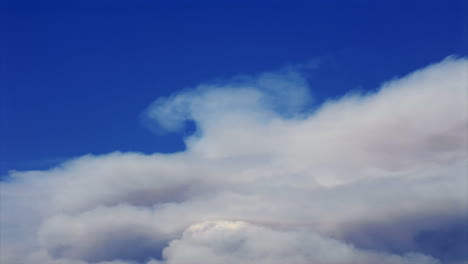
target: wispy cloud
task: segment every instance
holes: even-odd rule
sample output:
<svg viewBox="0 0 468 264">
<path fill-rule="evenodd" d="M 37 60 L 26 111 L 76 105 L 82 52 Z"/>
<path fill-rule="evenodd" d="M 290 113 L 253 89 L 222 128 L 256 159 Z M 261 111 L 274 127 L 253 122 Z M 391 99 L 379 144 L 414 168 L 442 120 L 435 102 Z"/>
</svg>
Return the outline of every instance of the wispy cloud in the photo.
<svg viewBox="0 0 468 264">
<path fill-rule="evenodd" d="M 435 241 L 444 237 L 444 230 L 466 231 L 466 209 L 468 145 L 467 60 L 451 57 L 404 77 L 385 83 L 376 93 L 363 95 L 353 94 L 329 101 L 313 112 L 305 111 L 311 99 L 306 80 L 294 69 L 202 85 L 155 101 L 147 110 L 148 118 L 158 129 L 172 131 L 180 130 L 188 119 L 195 122 L 198 131 L 186 139 L 187 151 L 170 154 L 111 153 L 106 155 L 79 157 L 47 171 L 12 172 L 12 182 L 2 183 L 0 247 L 2 263 L 85 264 L 161 263 L 170 264 L 201 263 L 319 263 L 336 264 L 367 263 L 432 263 L 466 261 L 468 257 L 460 247 L 453 248 L 450 256 L 444 255 Z M 445 244 L 468 244 L 461 236 L 451 236 Z"/>
</svg>

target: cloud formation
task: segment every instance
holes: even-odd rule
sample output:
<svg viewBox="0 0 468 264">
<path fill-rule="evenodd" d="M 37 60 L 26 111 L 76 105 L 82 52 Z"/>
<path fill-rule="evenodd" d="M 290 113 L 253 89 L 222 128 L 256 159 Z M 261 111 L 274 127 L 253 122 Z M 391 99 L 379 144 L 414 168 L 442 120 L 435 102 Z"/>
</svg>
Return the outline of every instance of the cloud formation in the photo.
<svg viewBox="0 0 468 264">
<path fill-rule="evenodd" d="M 296 264 L 317 263 L 343 264 L 350 263 L 370 264 L 375 263 L 397 264 L 410 263 L 437 263 L 437 261 L 429 257 L 416 254 L 410 254 L 402 256 L 371 252 L 357 249 L 350 245 L 336 240 L 320 236 L 313 232 L 274 230 L 264 227 L 252 225 L 244 222 L 237 222 L 216 221 L 199 223 L 191 226 L 184 232 L 181 239 L 172 241 L 163 253 L 168 264 L 175 263 L 224 263 L 228 264 L 243 263 L 269 263 L 273 264 L 292 263 Z"/>
<path fill-rule="evenodd" d="M 306 79 L 296 71 L 290 70 L 202 85 L 156 101 L 147 109 L 147 114 L 160 130 L 177 131 L 188 121 L 196 123 L 196 133 L 186 138 L 186 151 L 170 154 L 111 153 L 106 155 L 79 157 L 47 171 L 12 172 L 10 181 L 1 183 L 0 262 L 9 264 L 32 263 L 55 264 L 98 264 L 279 263 L 361 264 L 372 263 L 402 264 L 407 263 L 463 263 L 468 257 L 463 250 L 468 244 L 466 237 L 467 227 L 468 98 L 468 60 L 450 57 L 445 60 L 386 83 L 373 94 L 352 94 L 326 102 L 316 110 L 309 110 L 311 99 Z"/>
</svg>

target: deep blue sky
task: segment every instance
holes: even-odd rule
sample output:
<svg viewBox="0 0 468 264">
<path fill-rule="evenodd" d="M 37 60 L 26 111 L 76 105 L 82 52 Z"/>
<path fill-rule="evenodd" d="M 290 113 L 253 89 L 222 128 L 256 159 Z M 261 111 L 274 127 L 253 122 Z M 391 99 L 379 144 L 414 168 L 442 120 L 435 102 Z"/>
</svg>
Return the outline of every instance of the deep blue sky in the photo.
<svg viewBox="0 0 468 264">
<path fill-rule="evenodd" d="M 10 170 L 43 169 L 69 158 L 89 153 L 98 154 L 114 151 L 169 152 L 183 148 L 180 134 L 159 136 L 144 127 L 139 118 L 142 111 L 156 98 L 214 79 L 278 69 L 286 65 L 302 63 L 315 59 L 322 61 L 320 67 L 311 74 L 310 82 L 317 101 L 341 95 L 352 89 L 374 90 L 382 81 L 397 77 L 453 54 L 465 56 L 467 52 L 467 5 L 461 1 L 194 1 L 11 1 L 2 2 L 1 78 L 0 176 Z"/>
</svg>

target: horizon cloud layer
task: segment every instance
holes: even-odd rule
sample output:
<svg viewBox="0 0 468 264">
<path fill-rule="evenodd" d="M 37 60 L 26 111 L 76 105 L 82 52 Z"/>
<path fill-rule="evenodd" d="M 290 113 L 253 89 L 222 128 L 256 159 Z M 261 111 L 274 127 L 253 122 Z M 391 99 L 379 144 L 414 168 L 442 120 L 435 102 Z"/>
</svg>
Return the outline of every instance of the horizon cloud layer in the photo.
<svg viewBox="0 0 468 264">
<path fill-rule="evenodd" d="M 8 264 L 150 264 L 227 263 L 354 264 L 467 263 L 468 229 L 468 59 L 449 57 L 444 60 L 383 84 L 377 92 L 366 94 L 350 94 L 324 103 L 313 111 L 309 109 L 312 96 L 306 79 L 299 71 L 292 69 L 200 85 L 165 98 L 158 98 L 146 111 L 146 122 L 155 122 L 157 130 L 178 131 L 190 120 L 196 124 L 196 133 L 185 138 L 186 150 L 169 154 L 114 153 L 78 157 L 49 170 L 11 172 L 9 181 L 1 182 L 0 217 L 0 262 Z"/>
</svg>

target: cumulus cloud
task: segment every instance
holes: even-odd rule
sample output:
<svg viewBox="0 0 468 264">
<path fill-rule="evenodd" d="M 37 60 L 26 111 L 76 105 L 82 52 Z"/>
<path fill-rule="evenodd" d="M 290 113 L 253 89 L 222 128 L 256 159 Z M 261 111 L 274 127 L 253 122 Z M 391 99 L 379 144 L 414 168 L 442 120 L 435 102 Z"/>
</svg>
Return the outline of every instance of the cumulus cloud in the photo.
<svg viewBox="0 0 468 264">
<path fill-rule="evenodd" d="M 298 71 L 288 70 L 206 84 L 157 100 L 146 110 L 147 122 L 153 121 L 158 130 L 178 131 L 189 121 L 196 123 L 196 133 L 185 138 L 187 150 L 170 154 L 111 153 L 106 155 L 78 157 L 47 171 L 12 172 L 9 181 L 1 183 L 0 230 L 1 263 L 98 264 L 281 263 L 359 264 L 372 263 L 461 263 L 468 260 L 468 256 L 463 250 L 468 244 L 465 235 L 467 231 L 468 115 L 468 60 L 450 57 L 445 60 L 383 84 L 377 92 L 369 94 L 351 94 L 329 101 L 312 111 L 309 106 L 312 98 L 305 78 Z"/>
<path fill-rule="evenodd" d="M 168 264 L 175 263 L 224 263 L 228 264 L 241 263 L 267 263 L 276 264 L 289 263 L 293 264 L 320 263 L 339 264 L 358 263 L 363 264 L 370 263 L 400 264 L 407 263 L 438 263 L 437 261 L 429 257 L 413 253 L 401 256 L 371 252 L 357 249 L 351 245 L 332 239 L 320 236 L 312 232 L 305 232 L 277 230 L 237 221 L 216 221 L 212 222 L 204 222 L 192 225 L 184 232 L 181 239 L 172 241 L 163 252 Z"/>
</svg>

